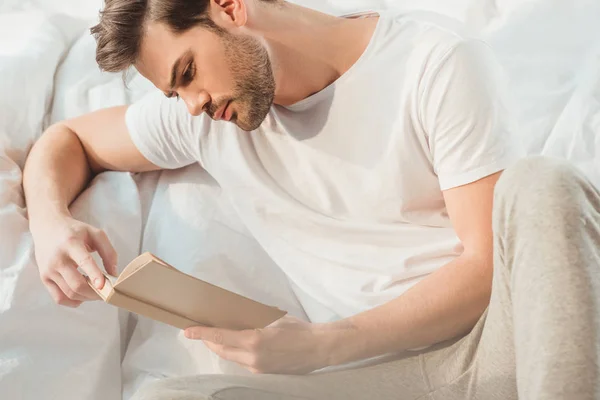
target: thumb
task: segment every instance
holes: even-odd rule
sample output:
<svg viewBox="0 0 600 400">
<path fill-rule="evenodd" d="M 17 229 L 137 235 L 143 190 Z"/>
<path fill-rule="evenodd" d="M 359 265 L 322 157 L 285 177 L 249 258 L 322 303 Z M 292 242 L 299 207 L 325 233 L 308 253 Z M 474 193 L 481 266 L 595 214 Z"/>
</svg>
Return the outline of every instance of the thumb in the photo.
<svg viewBox="0 0 600 400">
<path fill-rule="evenodd" d="M 117 260 L 118 256 L 116 251 L 112 245 L 108 237 L 104 231 L 100 230 L 97 230 L 92 233 L 93 248 L 97 251 L 101 258 L 103 262 L 104 267 L 107 273 L 116 278 L 118 274 Z"/>
</svg>

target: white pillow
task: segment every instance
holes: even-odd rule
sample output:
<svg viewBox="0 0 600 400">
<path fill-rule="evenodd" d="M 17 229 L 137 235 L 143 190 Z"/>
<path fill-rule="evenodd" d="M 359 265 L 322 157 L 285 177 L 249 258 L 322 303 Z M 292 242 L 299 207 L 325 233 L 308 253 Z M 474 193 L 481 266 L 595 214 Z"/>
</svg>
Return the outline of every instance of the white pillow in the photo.
<svg viewBox="0 0 600 400">
<path fill-rule="evenodd" d="M 392 9 L 408 11 L 417 10 L 433 11 L 445 15 L 455 18 L 462 21 L 468 21 L 470 12 L 473 5 L 479 3 L 472 0 L 457 0 L 451 1 L 443 0 L 422 0 L 418 1 L 410 0 L 291 0 L 291 2 L 323 12 L 335 15 L 343 15 L 366 11 L 376 11 Z M 486 4 L 492 0 L 483 0 Z"/>
<path fill-rule="evenodd" d="M 17 164 L 22 167 L 28 149 L 32 143 L 41 133 L 43 120 L 52 96 L 54 72 L 68 45 L 64 32 L 58 29 L 56 24 L 44 12 L 13 12 L 0 14 L 0 86 L 0 151 L 6 151 Z"/>
<path fill-rule="evenodd" d="M 55 94 L 49 122 L 53 123 L 99 109 L 112 106 L 130 104 L 142 97 L 150 90 L 154 88 L 152 84 L 133 69 L 127 74 L 127 84 L 122 74 L 102 72 L 95 61 L 96 42 L 87 29 L 78 39 L 70 50 L 65 59 L 57 71 L 55 81 Z"/>
</svg>

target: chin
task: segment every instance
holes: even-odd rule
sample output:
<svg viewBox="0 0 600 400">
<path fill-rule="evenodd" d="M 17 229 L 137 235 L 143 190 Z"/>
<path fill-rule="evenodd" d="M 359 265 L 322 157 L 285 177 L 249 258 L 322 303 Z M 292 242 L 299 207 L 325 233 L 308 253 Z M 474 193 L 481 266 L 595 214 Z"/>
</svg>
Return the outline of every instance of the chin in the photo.
<svg viewBox="0 0 600 400">
<path fill-rule="evenodd" d="M 257 127 L 242 124 L 236 122 L 236 125 L 242 130 L 246 132 L 251 132 L 259 128 L 260 126 L 261 125 L 255 126 Z"/>
<path fill-rule="evenodd" d="M 257 123 L 256 122 L 252 123 L 250 123 L 242 118 L 242 119 L 236 117 L 232 117 L 231 122 L 233 122 L 241 129 L 247 132 L 249 132 L 253 131 L 257 129 L 261 126 L 264 121 L 264 119 Z"/>
</svg>

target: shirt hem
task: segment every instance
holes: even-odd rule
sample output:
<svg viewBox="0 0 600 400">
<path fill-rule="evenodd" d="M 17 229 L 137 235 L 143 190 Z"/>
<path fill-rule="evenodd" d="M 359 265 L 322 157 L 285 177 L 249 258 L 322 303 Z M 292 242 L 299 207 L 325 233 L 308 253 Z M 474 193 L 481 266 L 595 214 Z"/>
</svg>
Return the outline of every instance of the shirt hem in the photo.
<svg viewBox="0 0 600 400">
<path fill-rule="evenodd" d="M 515 159 L 509 157 L 497 161 L 477 168 L 461 174 L 446 177 L 442 176 L 439 177 L 440 187 L 442 191 L 448 190 L 456 187 L 463 186 L 484 178 L 502 170 L 506 169 L 509 165 L 515 161 Z"/>
</svg>

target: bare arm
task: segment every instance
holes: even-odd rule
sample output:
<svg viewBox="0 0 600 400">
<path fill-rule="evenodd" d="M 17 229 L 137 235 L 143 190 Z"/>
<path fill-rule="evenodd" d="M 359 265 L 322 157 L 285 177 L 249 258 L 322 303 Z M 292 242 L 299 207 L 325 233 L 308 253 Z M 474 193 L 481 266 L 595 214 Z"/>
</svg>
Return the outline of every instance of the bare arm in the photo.
<svg viewBox="0 0 600 400">
<path fill-rule="evenodd" d="M 103 277 L 90 255 L 89 249 L 98 251 L 109 273 L 115 273 L 116 255 L 105 235 L 100 231 L 71 219 L 68 207 L 87 185 L 94 175 L 106 170 L 129 171 L 134 172 L 158 169 L 142 156 L 131 140 L 125 124 L 126 105 L 98 111 L 50 126 L 33 147 L 24 167 L 23 183 L 31 230 L 36 248 L 36 256 L 42 279 L 57 302 L 68 305 L 75 305 L 91 296 L 82 277 L 73 274 L 72 267 L 81 266 L 90 277 L 101 279 L 103 285 Z"/>
<path fill-rule="evenodd" d="M 378 307 L 333 323 L 313 324 L 286 317 L 262 330 L 233 331 L 219 328 L 195 327 L 187 329 L 185 333 L 188 338 L 204 341 L 209 348 L 223 358 L 235 362 L 255 373 L 307 373 L 324 367 L 342 364 L 431 345 L 466 333 L 471 330 L 489 303 L 493 270 L 492 251 L 493 236 L 491 222 L 494 187 L 499 177 L 499 172 L 470 184 L 445 191 L 444 195 L 449 215 L 456 231 L 464 246 L 463 254 L 433 273 L 399 297 Z"/>
<path fill-rule="evenodd" d="M 500 175 L 498 173 L 473 183 L 446 191 L 444 195 L 449 215 L 456 231 L 464 246 L 464 254 L 432 274 L 398 298 L 381 306 L 333 324 L 332 344 L 330 366 L 389 353 L 431 345 L 466 333 L 471 330 L 488 305 L 491 291 L 493 264 L 492 208 L 494 187 Z M 335 346 L 335 343 L 346 343 L 346 346 Z"/>
<path fill-rule="evenodd" d="M 33 147 L 25 165 L 23 182 L 30 220 L 33 229 L 47 215 L 69 215 L 68 206 L 86 186 L 95 174 L 108 170 L 129 171 L 133 172 L 157 169 L 140 154 L 129 137 L 125 123 L 125 113 L 127 106 L 122 106 L 101 110 L 53 125 L 46 131 Z"/>
<path fill-rule="evenodd" d="M 205 327 L 191 328 L 186 331 L 189 337 L 217 343 L 212 349 L 223 358 L 245 365 L 252 371 L 302 373 L 325 367 L 426 346 L 469 332 L 489 304 L 493 271 L 492 248 L 492 208 L 494 187 L 500 172 L 468 184 L 470 175 L 481 168 L 499 171 L 519 154 L 512 130 L 498 74 L 500 69 L 493 51 L 483 41 L 467 39 L 441 55 L 420 95 L 420 116 L 417 122 L 427 134 L 427 144 L 432 167 L 442 188 L 454 187 L 444 191 L 444 199 L 452 224 L 464 247 L 463 254 L 427 277 L 399 297 L 373 309 L 334 323 L 304 325 L 296 321 L 270 327 L 260 332 L 248 331 L 241 334 Z"/>
</svg>

